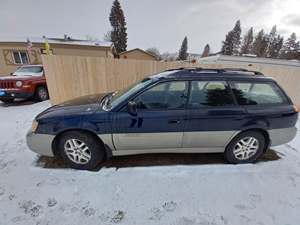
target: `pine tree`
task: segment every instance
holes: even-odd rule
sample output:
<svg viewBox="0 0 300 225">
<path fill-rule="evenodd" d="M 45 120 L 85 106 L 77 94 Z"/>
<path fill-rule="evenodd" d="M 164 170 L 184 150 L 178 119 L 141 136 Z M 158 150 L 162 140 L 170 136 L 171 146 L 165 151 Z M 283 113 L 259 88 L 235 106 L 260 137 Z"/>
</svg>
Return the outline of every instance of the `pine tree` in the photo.
<svg viewBox="0 0 300 225">
<path fill-rule="evenodd" d="M 186 36 L 183 41 L 180 49 L 179 52 L 177 60 L 186 60 L 188 56 L 187 49 L 188 51 L 188 41 Z"/>
<path fill-rule="evenodd" d="M 114 0 L 109 19 L 112 27 L 111 36 L 111 40 L 113 43 L 116 49 L 117 53 L 122 53 L 120 52 L 126 51 L 127 45 L 127 31 L 125 17 L 119 1 L 118 0 Z"/>
<path fill-rule="evenodd" d="M 240 46 L 241 42 L 241 27 L 240 20 L 238 20 L 235 25 L 233 29 L 234 30 L 229 31 L 227 35 L 226 36 L 225 41 L 223 41 L 223 45 L 221 51 L 222 54 L 225 55 L 238 55 L 239 53 Z"/>
<path fill-rule="evenodd" d="M 201 57 L 206 57 L 210 55 L 210 48 L 209 44 L 205 44 L 207 45 L 205 46 L 202 54 Z"/>
<path fill-rule="evenodd" d="M 252 54 L 254 54 L 259 57 L 265 57 L 267 52 L 268 43 L 268 39 L 266 35 L 265 34 L 264 30 L 262 29 L 256 36 L 254 41 L 253 44 L 252 50 Z"/>
<path fill-rule="evenodd" d="M 278 58 L 280 50 L 281 50 L 283 43 L 283 37 L 277 34 L 277 30 L 276 25 L 274 25 L 271 30 L 268 36 L 268 43 L 267 52 L 266 56 L 272 58 Z"/>
<path fill-rule="evenodd" d="M 251 52 L 252 47 L 253 43 L 253 27 L 251 27 L 248 31 L 246 35 L 244 36 L 241 49 L 241 55 L 246 54 L 250 54 Z"/>
<path fill-rule="evenodd" d="M 273 53 L 269 56 L 272 58 L 279 58 L 282 47 L 283 47 L 284 39 L 282 36 L 278 35 L 276 39 L 276 42 L 274 43 L 273 50 L 271 53 Z"/>
<path fill-rule="evenodd" d="M 286 41 L 283 45 L 281 53 L 280 58 L 291 60 L 292 59 L 297 59 L 299 57 L 299 53 L 300 45 L 298 41 L 297 42 L 297 37 L 295 33 L 292 33 L 291 35 Z"/>
<path fill-rule="evenodd" d="M 223 45 L 221 51 L 222 54 L 225 55 L 233 55 L 233 33 L 231 30 L 226 36 L 225 41 L 223 41 Z"/>
</svg>

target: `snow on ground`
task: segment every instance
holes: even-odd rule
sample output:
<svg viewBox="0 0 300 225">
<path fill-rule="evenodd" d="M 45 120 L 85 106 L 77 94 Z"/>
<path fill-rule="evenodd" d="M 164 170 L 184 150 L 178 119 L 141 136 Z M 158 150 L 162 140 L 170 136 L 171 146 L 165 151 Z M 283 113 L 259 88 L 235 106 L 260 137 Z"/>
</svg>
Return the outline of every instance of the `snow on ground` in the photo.
<svg viewBox="0 0 300 225">
<path fill-rule="evenodd" d="M 78 224 L 93 225 L 119 224 L 138 225 L 156 224 L 171 225 L 236 225 L 244 225 L 248 224 L 267 225 L 273 224 L 284 225 L 300 224 L 300 133 L 296 140 L 286 145 L 275 148 L 271 151 L 257 164 L 241 165 L 229 165 L 224 163 L 220 155 L 160 155 L 120 157 L 112 160 L 97 171 L 78 171 L 66 168 L 54 160 L 38 156 L 27 148 L 25 140 L 25 135 L 30 126 L 32 120 L 36 114 L 49 106 L 48 102 L 24 105 L 24 104 L 5 107 L 0 104 L 0 225 L 39 225 L 74 225 Z"/>
</svg>

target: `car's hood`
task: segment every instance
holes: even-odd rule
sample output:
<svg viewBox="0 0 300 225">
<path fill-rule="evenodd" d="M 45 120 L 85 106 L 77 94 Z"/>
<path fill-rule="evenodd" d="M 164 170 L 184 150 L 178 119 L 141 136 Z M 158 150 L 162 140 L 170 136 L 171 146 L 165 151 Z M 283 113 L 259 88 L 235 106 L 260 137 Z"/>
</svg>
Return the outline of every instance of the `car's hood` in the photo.
<svg viewBox="0 0 300 225">
<path fill-rule="evenodd" d="M 100 93 L 102 94 L 97 94 L 85 96 L 70 100 L 54 106 L 49 108 L 43 112 L 39 114 L 36 118 L 38 120 L 46 118 L 61 117 L 68 117 L 76 115 L 76 116 L 80 115 L 84 115 L 93 113 L 97 110 L 102 111 L 100 103 L 102 98 L 108 94 L 106 93 Z"/>
<path fill-rule="evenodd" d="M 40 76 L 1 76 L 0 79 L 0 81 L 9 80 L 15 80 L 17 81 L 21 80 L 19 81 L 26 80 L 39 79 L 42 77 Z"/>
</svg>

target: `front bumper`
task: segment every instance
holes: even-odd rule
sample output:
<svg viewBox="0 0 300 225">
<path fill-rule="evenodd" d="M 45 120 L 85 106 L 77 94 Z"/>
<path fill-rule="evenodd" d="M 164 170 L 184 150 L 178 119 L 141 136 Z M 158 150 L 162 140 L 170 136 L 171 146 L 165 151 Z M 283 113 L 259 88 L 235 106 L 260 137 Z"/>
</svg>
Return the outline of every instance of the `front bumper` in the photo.
<svg viewBox="0 0 300 225">
<path fill-rule="evenodd" d="M 271 146 L 276 146 L 280 145 L 285 144 L 293 140 L 295 137 L 297 133 L 297 128 L 295 127 L 291 127 L 289 128 L 277 129 L 273 129 L 268 131 L 271 142 Z"/>
<path fill-rule="evenodd" d="M 0 100 L 2 99 L 6 100 L 7 99 L 14 99 L 16 98 L 25 99 L 33 97 L 34 93 L 30 92 L 26 92 L 22 91 L 15 89 L 17 90 L 12 90 L 0 89 Z"/>
<path fill-rule="evenodd" d="M 30 150 L 41 155 L 54 157 L 54 155 L 52 149 L 52 143 L 55 137 L 54 135 L 40 134 L 35 133 L 30 130 L 27 134 L 26 137 L 27 144 Z"/>
</svg>

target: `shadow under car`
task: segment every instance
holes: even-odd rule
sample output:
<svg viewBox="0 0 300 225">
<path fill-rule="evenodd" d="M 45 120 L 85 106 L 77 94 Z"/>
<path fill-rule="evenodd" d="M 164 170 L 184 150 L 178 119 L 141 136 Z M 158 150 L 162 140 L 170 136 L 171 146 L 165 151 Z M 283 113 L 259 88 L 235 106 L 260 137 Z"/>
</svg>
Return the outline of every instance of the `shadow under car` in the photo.
<svg viewBox="0 0 300 225">
<path fill-rule="evenodd" d="M 120 168 L 133 167 L 140 167 L 161 166 L 184 165 L 195 165 L 222 164 L 226 164 L 222 153 L 198 153 L 188 154 L 190 153 L 182 154 L 173 154 L 170 153 L 166 154 L 146 154 L 123 156 L 115 156 L 100 164 L 94 171 L 98 171 L 102 168 L 116 168 L 116 170 Z M 35 164 L 39 167 L 46 168 L 54 168 L 52 169 L 61 168 L 69 168 L 61 159 L 57 158 L 43 156 L 39 156 Z M 279 154 L 275 150 L 269 149 L 257 162 L 262 162 L 275 161 L 281 158 Z"/>
</svg>

